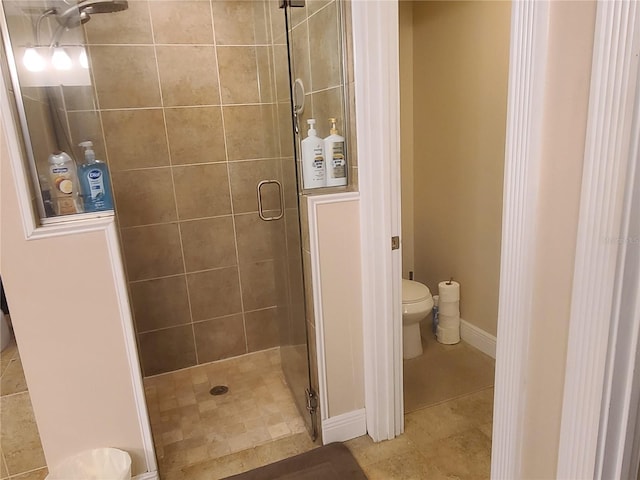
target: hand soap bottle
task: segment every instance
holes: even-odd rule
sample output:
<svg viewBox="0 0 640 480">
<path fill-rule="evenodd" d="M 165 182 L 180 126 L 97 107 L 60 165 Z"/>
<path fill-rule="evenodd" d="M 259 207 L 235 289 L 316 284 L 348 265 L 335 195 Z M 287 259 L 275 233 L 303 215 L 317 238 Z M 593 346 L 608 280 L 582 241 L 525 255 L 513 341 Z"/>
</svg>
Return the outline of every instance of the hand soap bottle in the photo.
<svg viewBox="0 0 640 480">
<path fill-rule="evenodd" d="M 49 165 L 49 171 L 50 197 L 55 215 L 64 215 L 81 213 L 82 209 L 78 200 L 79 192 L 78 181 L 75 161 L 65 152 L 59 151 L 50 155 L 48 159 Z"/>
<path fill-rule="evenodd" d="M 79 144 L 84 150 L 85 163 L 79 167 L 79 175 L 84 207 L 86 212 L 96 212 L 108 210 L 113 210 L 113 205 L 109 173 L 108 168 L 106 164 L 96 159 L 94 150 L 92 149 L 93 145 L 91 141 L 86 141 Z"/>
<path fill-rule="evenodd" d="M 324 147 L 326 162 L 326 186 L 343 186 L 347 184 L 347 164 L 344 145 L 344 137 L 338 135 L 335 118 L 330 118 L 331 128 L 329 136 L 324 139 Z"/>
<path fill-rule="evenodd" d="M 326 182 L 325 171 L 324 141 L 316 135 L 315 124 L 315 119 L 308 119 L 307 122 L 309 126 L 308 136 L 301 141 L 303 180 L 303 188 L 308 189 L 324 187 Z"/>
</svg>

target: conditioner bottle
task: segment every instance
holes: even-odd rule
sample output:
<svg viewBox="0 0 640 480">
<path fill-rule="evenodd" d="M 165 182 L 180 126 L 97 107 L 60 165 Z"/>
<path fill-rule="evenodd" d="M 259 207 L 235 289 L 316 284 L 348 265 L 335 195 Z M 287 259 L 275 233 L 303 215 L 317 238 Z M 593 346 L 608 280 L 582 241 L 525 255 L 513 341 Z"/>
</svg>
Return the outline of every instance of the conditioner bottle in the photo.
<svg viewBox="0 0 640 480">
<path fill-rule="evenodd" d="M 345 146 L 344 137 L 338 135 L 335 118 L 330 118 L 331 128 L 329 136 L 324 139 L 324 146 L 327 172 L 326 177 L 326 186 L 343 186 L 347 184 L 347 163 L 345 153 Z"/>
</svg>

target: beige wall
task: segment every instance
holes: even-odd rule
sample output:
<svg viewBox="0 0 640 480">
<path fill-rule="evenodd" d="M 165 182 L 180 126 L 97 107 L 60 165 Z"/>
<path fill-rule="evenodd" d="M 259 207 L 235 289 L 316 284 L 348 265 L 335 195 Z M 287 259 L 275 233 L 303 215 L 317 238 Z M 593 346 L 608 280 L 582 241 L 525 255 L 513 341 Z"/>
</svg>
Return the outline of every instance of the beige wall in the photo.
<svg viewBox="0 0 640 480">
<path fill-rule="evenodd" d="M 491 334 L 496 335 L 500 252 L 502 197 L 510 23 L 510 2 L 415 2 L 413 6 L 414 130 L 414 211 L 416 279 L 427 284 L 433 293 L 437 293 L 437 283 L 452 276 L 461 283 L 461 317 Z"/>
<path fill-rule="evenodd" d="M 539 199 L 538 237 L 536 241 L 536 270 L 532 302 L 535 320 L 530 332 L 529 365 L 531 369 L 527 373 L 527 404 L 525 413 L 522 474 L 523 479 L 555 478 L 558 452 L 573 273 L 580 195 L 594 30 L 595 2 L 551 2 L 551 12 L 549 52 L 544 105 L 544 124 Z"/>
<path fill-rule="evenodd" d="M 13 174 L 10 167 L 5 135 L 0 137 L 1 175 L 1 237 L 0 268 L 10 307 L 16 337 L 47 462 L 50 467 L 70 455 L 89 448 L 110 446 L 124 449 L 133 456 L 133 474 L 146 471 L 140 424 L 144 419 L 139 418 L 135 402 L 122 325 L 123 319 L 119 307 L 105 231 L 26 241 L 19 212 Z"/>
<path fill-rule="evenodd" d="M 322 294 L 322 313 L 324 332 L 328 399 L 327 416 L 332 417 L 364 408 L 364 378 L 363 333 L 360 248 L 359 201 L 350 201 L 331 204 L 318 205 L 317 216 L 319 267 L 321 275 L 320 286 Z"/>
<path fill-rule="evenodd" d="M 409 272 L 415 270 L 414 261 L 414 127 L 414 107 L 413 32 L 413 1 L 399 1 L 399 59 L 400 81 L 400 121 L 401 177 L 402 229 L 401 233 L 402 255 L 402 278 L 409 278 Z"/>
</svg>

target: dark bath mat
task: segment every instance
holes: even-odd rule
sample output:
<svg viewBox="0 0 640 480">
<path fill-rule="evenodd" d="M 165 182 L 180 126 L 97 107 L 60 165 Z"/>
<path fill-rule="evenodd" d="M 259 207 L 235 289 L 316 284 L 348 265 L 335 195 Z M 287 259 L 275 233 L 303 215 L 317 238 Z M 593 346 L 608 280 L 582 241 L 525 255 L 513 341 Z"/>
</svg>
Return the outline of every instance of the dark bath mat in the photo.
<svg viewBox="0 0 640 480">
<path fill-rule="evenodd" d="M 351 480 L 367 480 L 366 476 L 346 446 L 341 443 L 333 443 L 290 458 L 240 474 L 229 477 L 225 480 Z"/>
</svg>

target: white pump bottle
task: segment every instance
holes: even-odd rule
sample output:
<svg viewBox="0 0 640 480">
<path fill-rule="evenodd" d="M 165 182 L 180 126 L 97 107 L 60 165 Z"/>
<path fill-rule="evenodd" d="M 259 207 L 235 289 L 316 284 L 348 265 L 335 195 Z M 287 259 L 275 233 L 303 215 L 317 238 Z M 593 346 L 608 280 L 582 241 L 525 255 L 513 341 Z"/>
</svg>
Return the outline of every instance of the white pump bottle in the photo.
<svg viewBox="0 0 640 480">
<path fill-rule="evenodd" d="M 311 189 L 325 186 L 326 182 L 326 176 L 324 150 L 324 141 L 317 136 L 315 128 L 315 119 L 308 119 L 307 122 L 309 126 L 308 136 L 301 141 L 303 180 L 303 189 Z"/>
</svg>

